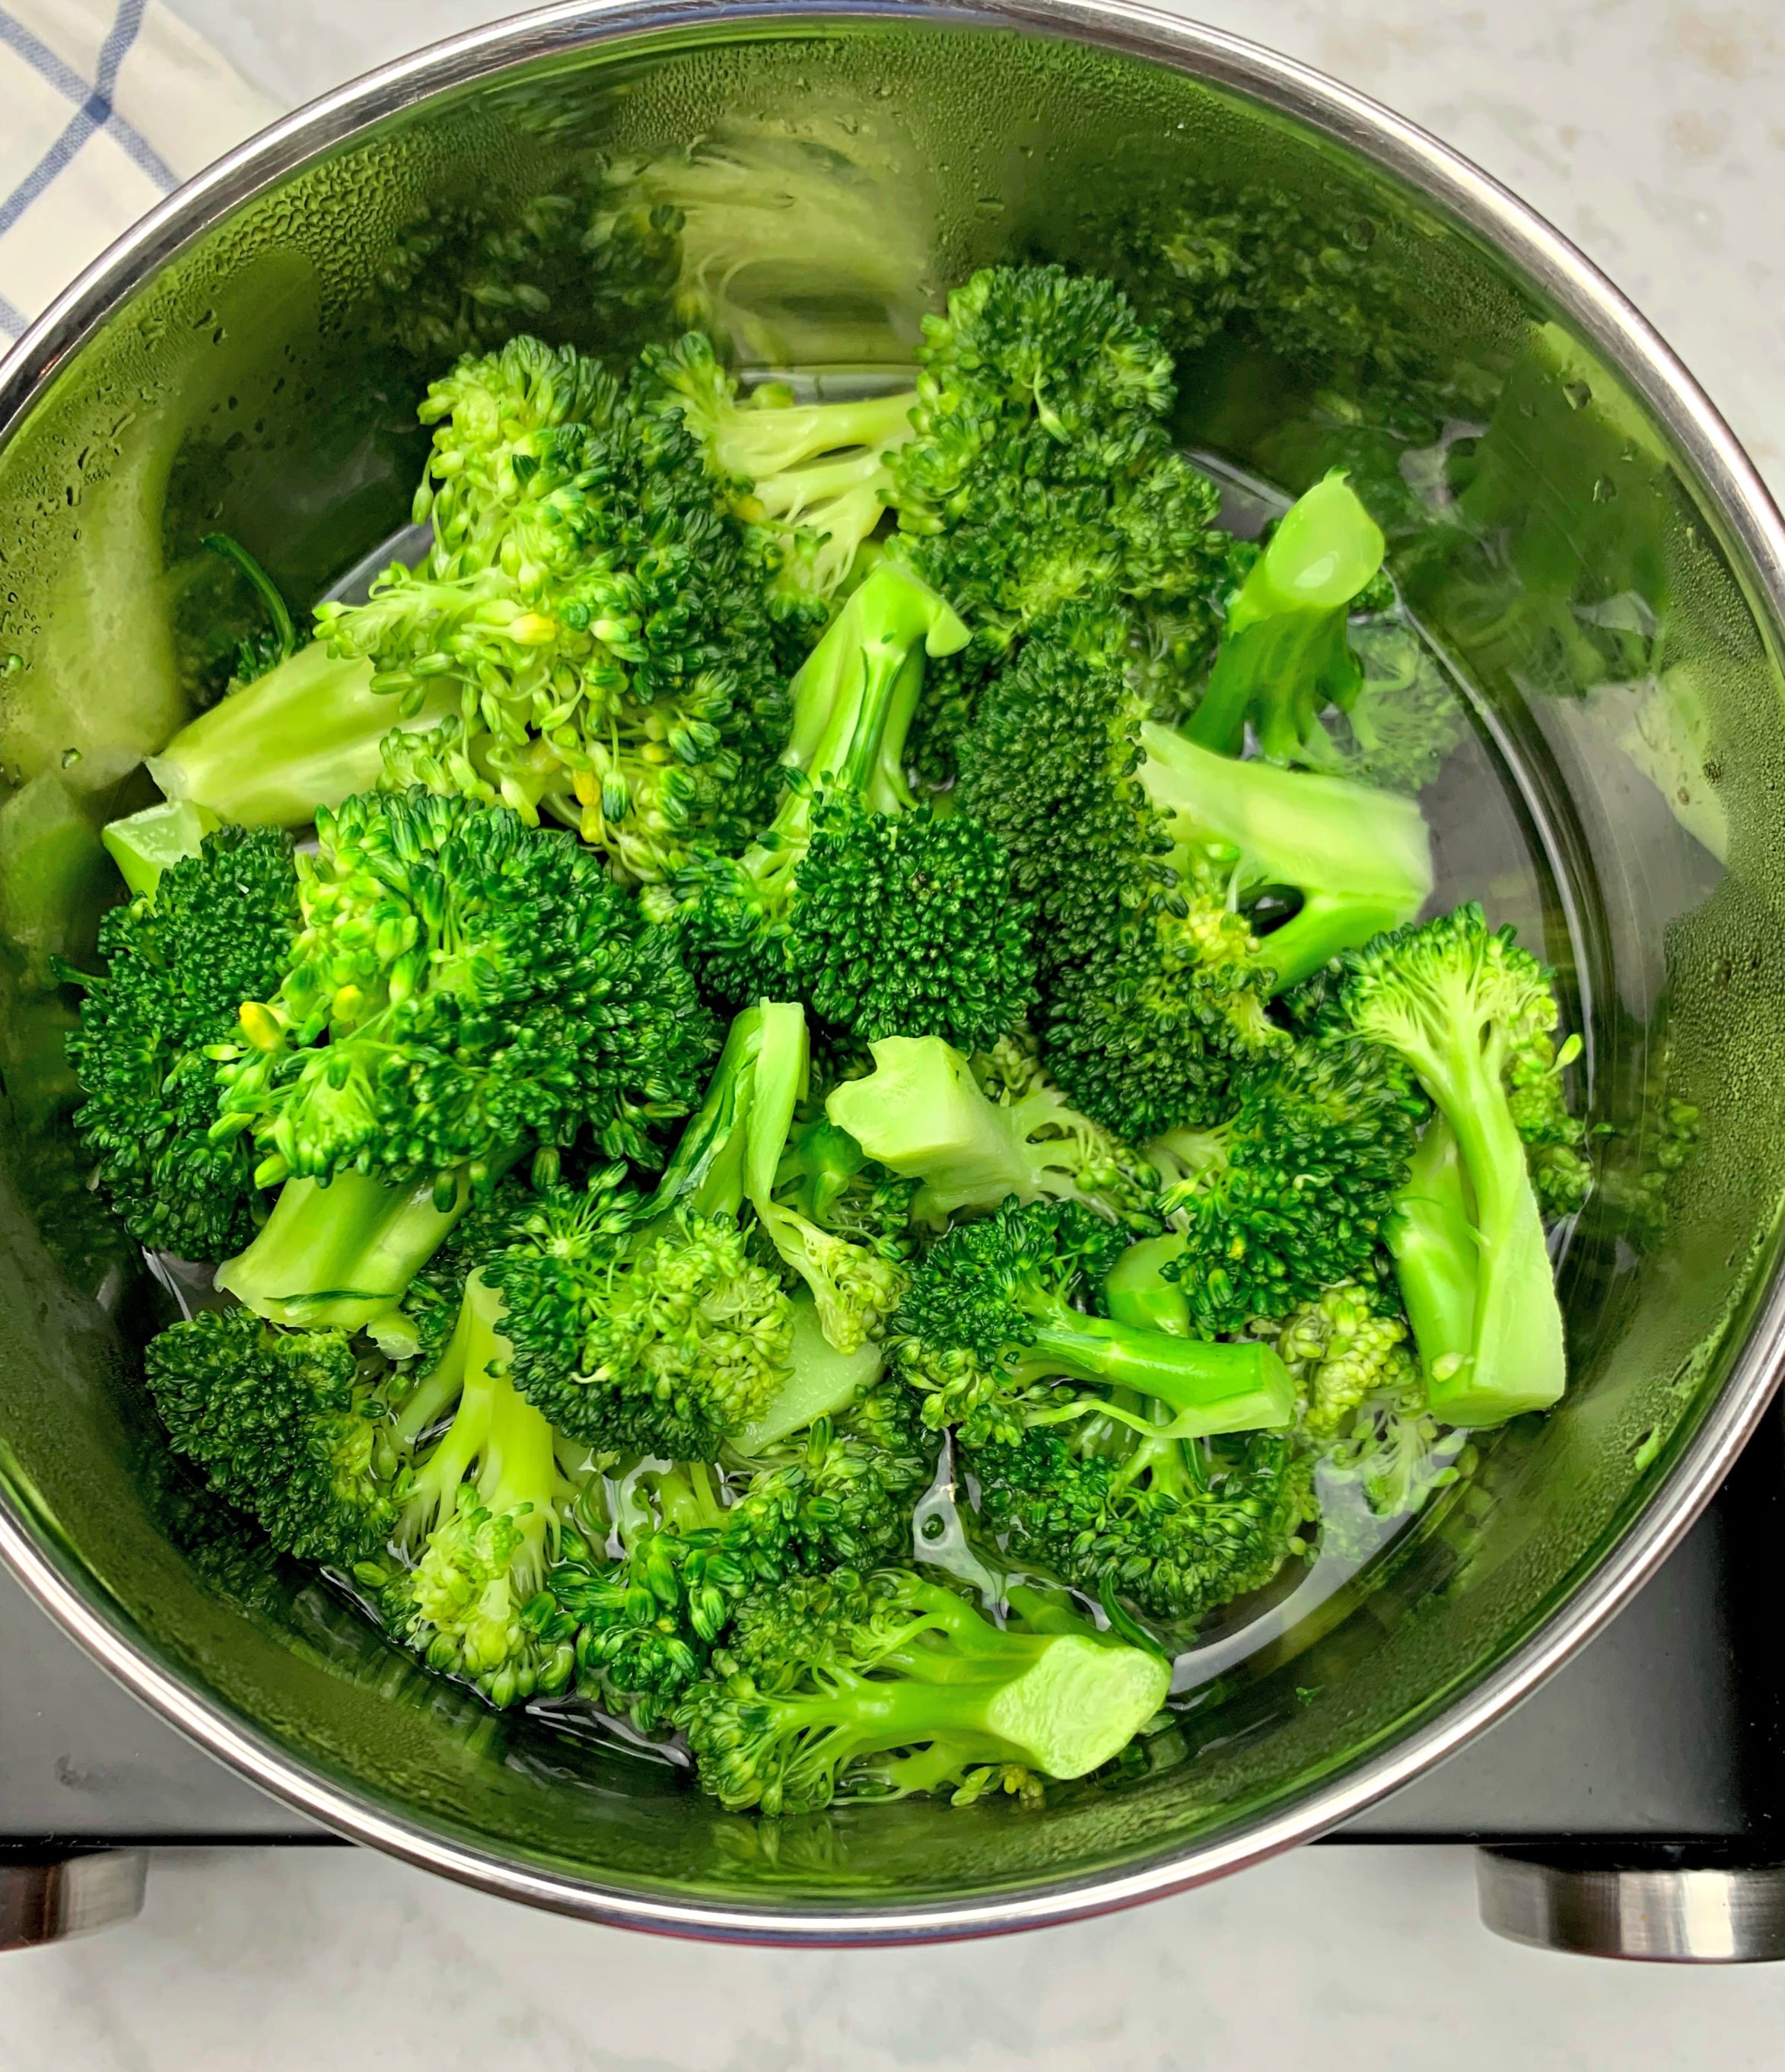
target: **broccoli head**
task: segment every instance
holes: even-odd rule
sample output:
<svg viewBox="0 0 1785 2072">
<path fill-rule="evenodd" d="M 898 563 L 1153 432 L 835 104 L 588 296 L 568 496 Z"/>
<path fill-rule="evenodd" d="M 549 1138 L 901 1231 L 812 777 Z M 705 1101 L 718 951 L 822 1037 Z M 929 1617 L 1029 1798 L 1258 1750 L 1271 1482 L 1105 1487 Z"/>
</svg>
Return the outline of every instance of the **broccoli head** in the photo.
<svg viewBox="0 0 1785 2072">
<path fill-rule="evenodd" d="M 389 1426 L 382 1389 L 389 1369 L 376 1355 L 361 1359 L 341 1330 L 290 1331 L 270 1325 L 245 1307 L 206 1311 L 171 1326 L 150 1342 L 144 1357 L 150 1388 L 175 1445 L 204 1468 L 212 1489 L 254 1516 L 280 1551 L 347 1569 L 382 1548 L 397 1524 L 402 1453 Z"/>
<path fill-rule="evenodd" d="M 1014 1441 L 1026 1428 L 1104 1416 L 1141 1428 L 1146 1420 L 1100 1391 L 1119 1390 L 1166 1405 L 1182 1436 L 1287 1424 L 1294 1405 L 1287 1375 L 1267 1347 L 1194 1340 L 1090 1314 L 1081 1307 L 1125 1249 L 1123 1235 L 1080 1202 L 1021 1204 L 1012 1198 L 987 1220 L 954 1225 L 932 1249 L 914 1277 L 895 1318 L 895 1356 L 907 1379 L 925 1395 L 924 1418 L 933 1424 L 957 1424 L 969 1445 L 996 1437 Z"/>
<path fill-rule="evenodd" d="M 821 1810 L 837 1798 L 894 1799 L 913 1791 L 960 1791 L 985 1766 L 1014 1765 L 1060 1779 L 1084 1776 L 1118 1753 L 1159 1708 L 1170 1680 L 1163 1659 L 1090 1631 L 1030 1633 L 995 1627 L 951 1591 L 908 1570 L 839 1571 L 753 1594 L 740 1606 L 727 1645 L 675 1712 L 696 1756 L 701 1785 L 730 1809 L 758 1807 L 769 1815 Z"/>
<path fill-rule="evenodd" d="M 647 924 L 595 854 L 566 833 L 529 828 L 512 811 L 417 791 L 359 796 L 319 816 L 319 853 L 299 865 L 303 927 L 278 988 L 243 1006 L 231 1054 L 220 1070 L 220 1145 L 250 1131 L 260 1154 L 258 1184 L 356 1170 L 398 1184 L 432 1175 L 449 1198 L 456 1168 L 488 1161 L 500 1147 L 530 1141 L 556 1149 L 586 1133 L 607 1154 L 656 1163 L 653 1128 L 692 1107 L 709 1034 L 671 936 Z"/>
<path fill-rule="evenodd" d="M 1361 1043 L 1302 1044 L 1243 1073 L 1235 1082 L 1232 1112 L 1212 1130 L 1172 1133 L 1149 1149 L 1168 1178 L 1160 1208 L 1184 1219 L 1185 1244 L 1164 1271 L 1182 1282 L 1195 1326 L 1211 1334 L 1240 1330 L 1252 1316 L 1276 1316 L 1368 1268 L 1406 1178 L 1418 1123 L 1427 1110 L 1401 1063 L 1378 1048 Z"/>
<path fill-rule="evenodd" d="M 236 1038 L 241 1005 L 276 993 L 287 968 L 298 923 L 298 882 L 290 840 L 280 832 L 227 827 L 204 837 L 199 853 L 171 862 L 153 889 L 105 915 L 98 937 L 106 976 L 86 981 L 79 1030 L 69 1038 L 68 1053 L 84 1096 L 74 1121 L 84 1145 L 97 1157 L 99 1183 L 132 1234 L 143 1244 L 196 1260 L 225 1258 L 249 1242 L 262 1212 L 254 1162 L 238 1138 L 214 1136 L 220 1104 L 212 1050 Z"/>
</svg>

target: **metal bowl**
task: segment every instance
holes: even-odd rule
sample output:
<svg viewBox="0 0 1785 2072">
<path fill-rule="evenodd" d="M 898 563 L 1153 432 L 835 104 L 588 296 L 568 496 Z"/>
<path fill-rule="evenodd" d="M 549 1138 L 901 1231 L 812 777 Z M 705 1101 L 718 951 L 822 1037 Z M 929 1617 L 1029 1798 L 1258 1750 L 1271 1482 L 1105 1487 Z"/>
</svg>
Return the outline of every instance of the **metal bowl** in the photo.
<svg viewBox="0 0 1785 2072">
<path fill-rule="evenodd" d="M 1495 184 L 1391 113 L 1244 42 L 1127 5 L 711 5 L 564 6 L 449 42 L 313 105 L 189 184 L 80 281 L 0 366 L 0 756 L 6 1124 L 0 1189 L 0 1551 L 43 1605 L 129 1687 L 252 1779 L 348 1835 L 491 1890 L 598 1919 L 691 1934 L 838 1943 L 1011 1930 L 1117 1906 L 1230 1871 L 1329 1829 L 1491 1722 L 1598 1628 L 1664 1557 L 1727 1468 L 1771 1389 L 1782 1322 L 1776 1233 L 1785 1174 L 1785 886 L 1775 832 L 1785 772 L 1778 648 L 1785 558 L 1779 518 L 1729 431 L 1657 337 L 1577 252 Z M 1178 347 L 1184 442 L 1291 490 L 1341 462 L 1386 515 L 1402 590 L 1474 701 L 1474 783 L 1450 791 L 1449 865 L 1544 944 L 1568 991 L 1606 1186 L 1561 1252 L 1573 1383 L 1557 1414 L 1508 1431 L 1369 1571 L 1215 1683 L 1129 1773 L 1055 1790 L 1043 1809 L 911 1801 L 774 1823 L 723 1815 L 671 1772 L 542 1715 L 500 1716 L 419 1671 L 323 1585 L 206 1556 L 135 1377 L 156 1291 L 93 1227 L 70 1147 L 52 953 L 84 955 L 107 883 L 92 829 L 142 797 L 139 771 L 217 665 L 199 536 L 216 526 L 243 536 L 295 598 L 315 597 L 401 525 L 420 459 L 412 408 L 426 373 L 459 348 L 527 327 L 619 351 L 691 314 L 727 331 L 743 360 L 854 372 L 906 361 L 920 313 L 974 264 L 1021 256 L 1114 271 Z M 1497 813 L 1534 863 L 1514 882 L 1474 834 Z"/>
</svg>

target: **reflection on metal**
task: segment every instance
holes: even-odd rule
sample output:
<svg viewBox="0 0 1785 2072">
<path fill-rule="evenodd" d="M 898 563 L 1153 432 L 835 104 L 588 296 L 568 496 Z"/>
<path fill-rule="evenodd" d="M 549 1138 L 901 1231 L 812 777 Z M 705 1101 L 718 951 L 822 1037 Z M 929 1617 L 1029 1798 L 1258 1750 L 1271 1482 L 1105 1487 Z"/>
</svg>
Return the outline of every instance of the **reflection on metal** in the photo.
<svg viewBox="0 0 1785 2072">
<path fill-rule="evenodd" d="M 119 1850 L 27 1863 L 0 1862 L 0 1952 L 26 1949 L 64 1940 L 135 1918 L 142 1906 L 146 1877 L 146 1857 L 142 1852 Z"/>
<path fill-rule="evenodd" d="M 1478 1852 L 1478 1889 L 1483 1920 L 1495 1933 L 1526 1944 L 1571 1953 L 1652 1962 L 1733 1963 L 1785 1960 L 1785 1864 L 1734 1867 L 1615 1867 L 1546 1860 L 1518 1853 L 1487 1850 Z"/>
</svg>

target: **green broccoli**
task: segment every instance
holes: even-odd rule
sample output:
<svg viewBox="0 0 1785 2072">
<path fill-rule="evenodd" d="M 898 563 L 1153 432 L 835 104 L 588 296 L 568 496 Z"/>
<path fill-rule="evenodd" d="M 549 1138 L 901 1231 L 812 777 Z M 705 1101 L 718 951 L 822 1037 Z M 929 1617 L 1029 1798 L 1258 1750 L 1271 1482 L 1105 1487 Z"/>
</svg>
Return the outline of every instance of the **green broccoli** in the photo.
<svg viewBox="0 0 1785 2072">
<path fill-rule="evenodd" d="M 460 1168 L 486 1165 L 500 1147 L 533 1141 L 550 1153 L 586 1134 L 607 1154 L 656 1163 L 655 1126 L 690 1108 L 709 1034 L 669 935 L 648 927 L 595 855 L 566 833 L 529 828 L 510 810 L 414 791 L 356 797 L 319 815 L 319 853 L 298 864 L 303 927 L 279 985 L 242 1005 L 236 1039 L 220 1068 L 220 1145 L 250 1132 L 260 1155 L 257 1184 L 360 1171 L 399 1186 L 432 1177 L 443 1207 L 450 1202 Z"/>
<path fill-rule="evenodd" d="M 280 1551 L 347 1569 L 382 1548 L 397 1525 L 404 1457 L 386 1414 L 387 1363 L 374 1354 L 361 1358 L 341 1330 L 289 1331 L 268 1323 L 245 1308 L 204 1311 L 161 1332 L 146 1348 L 145 1367 L 151 1392 L 175 1446 L 204 1468 L 211 1489 L 254 1516 Z"/>
<path fill-rule="evenodd" d="M 1302 1401 L 1302 1428 L 1310 1439 L 1322 1443 L 1335 1439 L 1351 1426 L 1360 1406 L 1373 1397 L 1391 1397 L 1397 1403 L 1423 1400 L 1421 1377 L 1407 1348 L 1409 1326 L 1378 1284 L 1347 1281 L 1330 1287 L 1293 1310 L 1279 1325 L 1255 1321 L 1252 1330 L 1273 1338 Z"/>
<path fill-rule="evenodd" d="M 993 1059 L 1008 1067 L 1002 1099 L 993 1100 L 982 1089 L 967 1059 L 939 1038 L 891 1038 L 871 1045 L 875 1070 L 865 1078 L 841 1081 L 826 1098 L 826 1115 L 871 1156 L 895 1173 L 920 1182 L 911 1206 L 916 1215 L 938 1223 L 961 1211 L 991 1211 L 1012 1194 L 1022 1201 L 1083 1198 L 1127 1224 L 1155 1229 L 1158 1174 L 1146 1161 L 1072 1109 L 1028 1051 L 1007 1038 L 994 1049 Z"/>
<path fill-rule="evenodd" d="M 376 1595 L 392 1629 L 433 1668 L 466 1677 L 499 1707 L 565 1691 L 574 1678 L 574 1626 L 545 1585 L 565 1522 L 579 1493 L 561 1466 L 552 1428 L 507 1379 L 514 1350 L 502 1333 L 500 1300 L 474 1271 L 466 1282 L 456 1326 L 441 1358 L 414 1390 L 395 1420 L 395 1435 L 415 1456 L 393 1534 L 405 1558 L 369 1558 L 356 1566 L 356 1580 Z"/>
<path fill-rule="evenodd" d="M 432 521 L 433 545 L 417 569 L 389 569 L 364 605 L 322 606 L 317 625 L 332 653 L 370 661 L 372 693 L 391 693 L 388 726 L 414 726 L 445 688 L 456 695 L 463 727 L 454 769 L 479 798 L 500 798 L 528 819 L 549 810 L 641 882 L 664 879 L 701 845 L 741 846 L 769 806 L 787 713 L 763 590 L 769 575 L 744 528 L 724 509 L 697 441 L 673 418 L 648 406 L 648 371 L 623 386 L 593 360 L 523 336 L 481 359 L 467 358 L 430 388 L 420 414 L 436 427 L 429 478 L 417 495 L 415 517 Z"/>
<path fill-rule="evenodd" d="M 1405 1060 L 1437 1110 L 1446 1134 L 1423 1141 L 1388 1239 L 1425 1373 L 1430 1410 L 1447 1424 L 1483 1426 L 1554 1403 L 1566 1385 L 1563 1333 L 1540 1207 L 1507 1087 L 1514 1061 L 1549 1043 L 1558 1016 L 1546 971 L 1504 931 L 1489 931 L 1480 906 L 1470 903 L 1433 920 L 1386 934 L 1342 959 L 1337 972 L 1310 992 L 1310 1011 L 1318 1032 L 1379 1043 Z"/>
<path fill-rule="evenodd" d="M 248 1243 L 265 1214 L 255 1164 L 237 1139 L 214 1135 L 220 1108 L 212 1050 L 236 1037 L 241 1004 L 276 991 L 288 966 L 298 926 L 298 885 L 290 839 L 278 831 L 223 828 L 203 837 L 199 853 L 172 861 L 152 889 L 104 916 L 98 936 L 106 975 L 85 979 L 79 1030 L 68 1038 L 68 1054 L 84 1097 L 74 1120 L 83 1145 L 97 1157 L 98 1182 L 128 1229 L 143 1244 L 196 1260 L 224 1259 Z"/>
<path fill-rule="evenodd" d="M 1010 896 L 1007 865 L 999 845 L 975 819 L 911 805 L 900 768 L 900 744 L 927 652 L 946 653 L 965 639 L 964 628 L 939 598 L 907 571 L 884 561 L 853 592 L 794 682 L 789 787 L 773 821 L 740 860 L 713 859 L 685 876 L 680 929 L 690 960 L 709 991 L 733 1005 L 797 991 L 818 1017 L 869 1041 L 890 1034 L 947 1034 L 969 1044 L 990 1042 L 1018 1018 L 1033 996 L 1028 908 Z"/>
<path fill-rule="evenodd" d="M 1406 1179 L 1418 1122 L 1427 1109 L 1398 1060 L 1371 1045 L 1302 1043 L 1243 1072 L 1234 1083 L 1232 1112 L 1209 1131 L 1171 1133 L 1148 1148 L 1167 1180 L 1158 1205 L 1163 1215 L 1183 1218 L 1185 1244 L 1164 1272 L 1181 1281 L 1195 1326 L 1209 1334 L 1239 1330 L 1252 1317 L 1277 1315 L 1368 1268 Z"/>
<path fill-rule="evenodd" d="M 1233 869 L 1216 865 L 1207 846 L 1175 852 L 1171 826 L 1137 779 L 1145 705 L 1127 681 L 1117 624 L 1088 607 L 1063 616 L 1031 634 L 1014 664 L 988 685 L 973 727 L 961 742 L 960 804 L 983 821 L 1010 856 L 1016 890 L 1037 902 L 1042 1050 L 1049 1071 L 1075 1108 L 1124 1141 L 1140 1143 L 1172 1127 L 1207 1121 L 1218 1109 L 1236 1061 L 1259 1055 L 1283 1041 L 1265 1009 L 1273 973 L 1246 918 L 1232 902 Z"/>
<path fill-rule="evenodd" d="M 1347 706 L 1326 713 L 1319 726 L 1304 738 L 1293 760 L 1374 789 L 1417 796 L 1431 784 L 1469 731 L 1468 708 L 1443 666 L 1411 625 L 1400 619 L 1379 617 L 1352 627 L 1350 640 L 1362 679 Z"/>
<path fill-rule="evenodd" d="M 1261 761 L 1236 762 L 1150 722 L 1141 727 L 1140 783 L 1169 832 L 1183 875 L 1199 869 L 1225 882 L 1231 898 L 1265 887 L 1293 891 L 1300 900 L 1294 914 L 1261 937 L 1257 955 L 1272 971 L 1271 990 L 1280 992 L 1301 981 L 1335 955 L 1413 918 L 1432 890 L 1429 833 L 1414 801 L 1319 772 L 1285 770 Z"/>
<path fill-rule="evenodd" d="M 1147 1430 L 1147 1420 L 1100 1391 L 1125 1391 L 1166 1406 L 1178 1437 L 1287 1424 L 1294 1407 L 1288 1377 L 1276 1355 L 1261 1345 L 1210 1342 L 1115 1322 L 1074 1306 L 1110 1271 L 1124 1246 L 1123 1235 L 1080 1202 L 1021 1204 L 1013 1198 L 985 1221 L 954 1225 L 933 1248 L 914 1277 L 893 1320 L 895 1357 L 906 1379 L 925 1395 L 926 1422 L 957 1425 L 966 1444 L 1016 1440 L 1026 1429 L 1098 1416 Z"/>
<path fill-rule="evenodd" d="M 1362 684 L 1362 672 L 1348 643 L 1348 617 L 1355 601 L 1376 577 L 1384 553 L 1384 537 L 1341 474 L 1335 471 L 1298 499 L 1278 522 L 1228 607 L 1222 639 L 1207 689 L 1182 730 L 1186 738 L 1224 757 L 1241 754 L 1249 723 L 1262 755 L 1276 763 L 1301 762 L 1327 707 L 1350 708 Z"/>
<path fill-rule="evenodd" d="M 763 384 L 740 402 L 735 380 L 722 368 L 709 339 L 695 331 L 666 347 L 648 349 L 641 365 L 661 392 L 661 408 L 673 412 L 701 444 L 712 472 L 732 490 L 732 507 L 742 520 L 765 528 L 783 565 L 775 590 L 785 592 L 790 608 L 808 600 L 820 610 L 838 594 L 894 496 L 890 454 L 914 435 L 910 392 L 825 403 L 800 404 L 784 384 Z"/>
<path fill-rule="evenodd" d="M 1289 1557 L 1304 1550 L 1303 1528 L 1315 1516 L 1311 1457 L 1285 1433 L 1261 1432 L 1205 1441 L 1174 1436 L 1170 1426 L 1129 1428 L 1103 1417 L 1063 1434 L 1039 1429 L 962 1450 L 962 1462 L 977 1486 L 981 1518 L 1014 1561 L 1033 1564 L 1107 1601 L 1113 1594 L 1160 1620 L 1191 1619 L 1270 1582 Z"/>
<path fill-rule="evenodd" d="M 696 1756 L 701 1786 L 729 1808 L 759 1807 L 768 1815 L 821 1810 L 837 1797 L 892 1799 L 915 1791 L 963 1790 L 984 1766 L 1014 1765 L 1059 1779 L 1083 1776 L 1113 1758 L 1151 1718 L 1166 1696 L 1170 1673 L 1163 1659 L 1091 1631 L 1030 1633 L 995 1627 L 952 1592 L 907 1570 L 876 1571 L 863 1577 L 845 1569 L 821 1578 L 796 1580 L 746 1600 L 714 1675 L 689 1692 L 674 1714 Z"/>
</svg>

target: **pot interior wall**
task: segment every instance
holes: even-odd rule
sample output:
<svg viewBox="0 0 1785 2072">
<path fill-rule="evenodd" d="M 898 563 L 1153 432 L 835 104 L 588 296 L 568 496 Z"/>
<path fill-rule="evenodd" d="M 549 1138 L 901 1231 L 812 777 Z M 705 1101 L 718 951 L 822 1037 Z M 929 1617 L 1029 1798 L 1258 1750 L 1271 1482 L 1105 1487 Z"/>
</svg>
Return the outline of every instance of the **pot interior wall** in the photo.
<svg viewBox="0 0 1785 2072">
<path fill-rule="evenodd" d="M 748 27 L 619 44 L 496 77 L 387 122 L 280 182 L 143 285 L 62 366 L 1 454 L 0 873 L 6 1135 L 0 1209 L 0 1473 L 45 1552 L 132 1646 L 303 1768 L 430 1834 L 615 1891 L 832 1909 L 952 1901 L 1099 1874 L 1232 1833 L 1384 1749 L 1500 1663 L 1608 1553 L 1660 1482 L 1721 1384 L 1771 1270 L 1785 1158 L 1785 947 L 1777 824 L 1785 735 L 1771 638 L 1662 430 L 1525 286 L 1432 208 L 1286 118 L 1161 67 L 1016 33 L 916 20 L 800 35 Z M 1584 1217 L 1562 1260 L 1574 1381 L 1558 1414 L 1499 1436 L 1474 1482 L 1436 1504 L 1355 1589 L 1215 1687 L 1120 1780 L 1059 1789 L 1044 1811 L 911 1803 L 770 1824 L 720 1814 L 672 1772 L 541 1715 L 500 1716 L 416 1668 L 323 1585 L 216 1548 L 145 1405 L 138 1353 L 167 1300 L 82 1190 L 52 954 L 83 960 L 113 882 L 94 830 L 150 796 L 138 764 L 228 672 L 230 618 L 249 610 L 199 536 L 232 532 L 306 602 L 402 524 L 426 444 L 413 415 L 424 380 L 457 352 L 530 329 L 616 358 L 693 320 L 727 332 L 742 363 L 839 369 L 905 363 L 923 313 L 974 265 L 1047 258 L 1114 273 L 1178 350 L 1183 441 L 1293 491 L 1343 464 L 1385 524 L 1404 593 L 1475 700 L 1483 753 L 1508 767 L 1544 882 L 1532 912 L 1587 1042 L 1581 1079 L 1618 1216 Z M 1639 1248 L 1631 1204 L 1661 1174 L 1668 1227 Z"/>
</svg>

